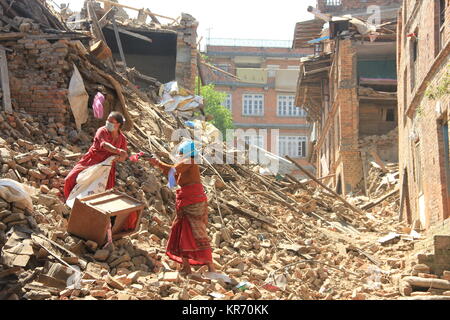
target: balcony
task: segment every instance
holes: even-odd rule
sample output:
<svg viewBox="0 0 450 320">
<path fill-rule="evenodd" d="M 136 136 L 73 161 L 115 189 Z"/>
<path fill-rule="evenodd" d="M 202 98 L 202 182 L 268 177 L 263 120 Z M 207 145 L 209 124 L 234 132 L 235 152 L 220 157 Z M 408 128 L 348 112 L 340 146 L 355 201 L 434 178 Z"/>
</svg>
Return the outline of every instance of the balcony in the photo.
<svg viewBox="0 0 450 320">
<path fill-rule="evenodd" d="M 286 92 L 296 92 L 297 88 L 297 84 L 300 71 L 299 70 L 281 69 L 276 71 L 275 86 L 276 90 Z"/>
<path fill-rule="evenodd" d="M 237 68 L 236 71 L 236 75 L 241 81 L 245 83 L 260 84 L 267 84 L 268 80 L 268 74 L 267 69 L 257 68 Z"/>
</svg>

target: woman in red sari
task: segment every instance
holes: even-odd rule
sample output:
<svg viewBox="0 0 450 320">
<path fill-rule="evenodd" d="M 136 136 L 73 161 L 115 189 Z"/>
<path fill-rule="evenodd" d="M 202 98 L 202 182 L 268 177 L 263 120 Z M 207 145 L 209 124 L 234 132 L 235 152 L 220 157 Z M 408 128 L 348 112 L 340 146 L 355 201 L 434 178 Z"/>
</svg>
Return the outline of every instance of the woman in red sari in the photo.
<svg viewBox="0 0 450 320">
<path fill-rule="evenodd" d="M 127 156 L 127 141 L 121 130 L 122 127 L 125 121 L 124 116 L 118 112 L 112 112 L 108 117 L 107 121 L 105 126 L 99 128 L 94 138 L 93 144 L 88 151 L 71 171 L 65 179 L 64 192 L 65 199 L 67 200 L 71 192 L 76 185 L 76 181 L 79 174 L 84 170 L 89 167 L 100 163 L 112 156 L 117 155 L 116 161 L 122 162 L 126 160 Z M 115 162 L 113 162 L 107 185 L 107 190 L 114 188 L 115 184 Z"/>
<path fill-rule="evenodd" d="M 173 223 L 168 243 L 166 254 L 173 260 L 179 263 L 183 264 L 183 272 L 187 274 L 192 273 L 190 265 L 207 265 L 210 272 L 216 272 L 212 260 L 212 250 L 206 228 L 208 221 L 208 200 L 201 183 L 199 167 L 195 162 L 194 158 L 197 154 L 193 141 L 187 141 L 180 146 L 179 151 L 180 155 L 183 155 L 183 159 L 173 166 L 164 163 L 155 159 L 150 160 L 151 164 L 162 169 L 165 175 L 174 175 L 177 184 L 181 187 L 176 193 L 176 209 L 177 217 Z"/>
</svg>

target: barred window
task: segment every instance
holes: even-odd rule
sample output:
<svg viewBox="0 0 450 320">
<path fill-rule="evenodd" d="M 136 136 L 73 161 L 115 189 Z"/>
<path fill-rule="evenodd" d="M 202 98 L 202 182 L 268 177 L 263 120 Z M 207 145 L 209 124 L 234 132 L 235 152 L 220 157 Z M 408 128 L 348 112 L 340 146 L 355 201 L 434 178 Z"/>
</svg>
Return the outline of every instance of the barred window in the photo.
<svg viewBox="0 0 450 320">
<path fill-rule="evenodd" d="M 307 137 L 303 136 L 281 136 L 278 138 L 279 156 L 283 157 L 287 155 L 293 158 L 305 158 L 307 153 L 306 150 Z"/>
<path fill-rule="evenodd" d="M 260 94 L 245 94 L 243 97 L 243 115 L 246 116 L 263 116 L 264 114 L 264 95 Z"/>
<path fill-rule="evenodd" d="M 291 95 L 279 95 L 278 98 L 278 102 L 277 115 L 280 117 L 306 117 L 306 113 L 304 109 L 303 108 L 299 108 L 295 106 L 295 96 Z"/>
</svg>

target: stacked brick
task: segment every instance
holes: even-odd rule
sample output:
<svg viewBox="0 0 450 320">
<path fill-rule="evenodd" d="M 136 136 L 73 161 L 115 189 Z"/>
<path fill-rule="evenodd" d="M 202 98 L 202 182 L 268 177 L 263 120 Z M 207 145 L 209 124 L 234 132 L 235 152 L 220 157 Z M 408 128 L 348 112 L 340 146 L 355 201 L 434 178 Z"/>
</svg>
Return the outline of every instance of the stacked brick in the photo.
<svg viewBox="0 0 450 320">
<path fill-rule="evenodd" d="M 178 82 L 181 86 L 193 91 L 195 88 L 195 79 L 197 75 L 197 28 L 199 23 L 191 15 L 182 13 L 182 18 L 179 25 L 174 26 L 173 30 L 178 32 L 177 47 L 177 54 L 176 77 Z"/>
<path fill-rule="evenodd" d="M 14 42 L 5 43 L 5 46 L 14 51 L 8 54 L 8 64 L 11 87 L 11 96 L 14 110 L 25 109 L 29 114 L 36 115 L 44 115 L 48 117 L 53 117 L 60 121 L 64 122 L 70 118 L 70 105 L 68 99 L 68 85 L 73 68 L 67 60 L 69 49 L 67 40 L 61 40 L 51 43 L 47 40 L 24 38 Z"/>
</svg>

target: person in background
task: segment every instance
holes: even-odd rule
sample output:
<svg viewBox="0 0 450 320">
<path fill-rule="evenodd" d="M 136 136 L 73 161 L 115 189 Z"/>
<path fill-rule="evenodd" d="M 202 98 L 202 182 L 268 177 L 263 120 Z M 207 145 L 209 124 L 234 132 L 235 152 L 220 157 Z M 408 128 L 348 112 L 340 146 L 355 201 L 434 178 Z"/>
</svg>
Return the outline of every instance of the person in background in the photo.
<svg viewBox="0 0 450 320">
<path fill-rule="evenodd" d="M 169 258 L 183 265 L 182 273 L 192 274 L 191 265 L 207 265 L 210 272 L 215 272 L 215 268 L 212 260 L 212 251 L 209 238 L 207 233 L 208 213 L 208 200 L 201 182 L 199 166 L 195 162 L 195 157 L 198 153 L 195 148 L 195 143 L 192 141 L 186 141 L 179 146 L 178 151 L 181 158 L 174 166 L 164 163 L 154 158 L 148 160 L 152 165 L 161 169 L 165 175 L 169 176 L 169 185 L 178 184 L 181 188 L 176 191 L 176 218 L 172 225 L 166 252 Z"/>
<path fill-rule="evenodd" d="M 64 192 L 65 199 L 67 200 L 71 192 L 76 185 L 77 178 L 80 173 L 89 167 L 100 163 L 112 156 L 117 156 L 116 161 L 123 162 L 128 158 L 127 147 L 127 141 L 121 130 L 125 122 L 124 116 L 119 112 L 112 112 L 108 117 L 106 125 L 98 129 L 92 145 L 89 150 L 81 159 L 71 171 L 65 179 Z M 115 187 L 115 162 L 113 162 L 106 188 L 106 191 Z"/>
</svg>

